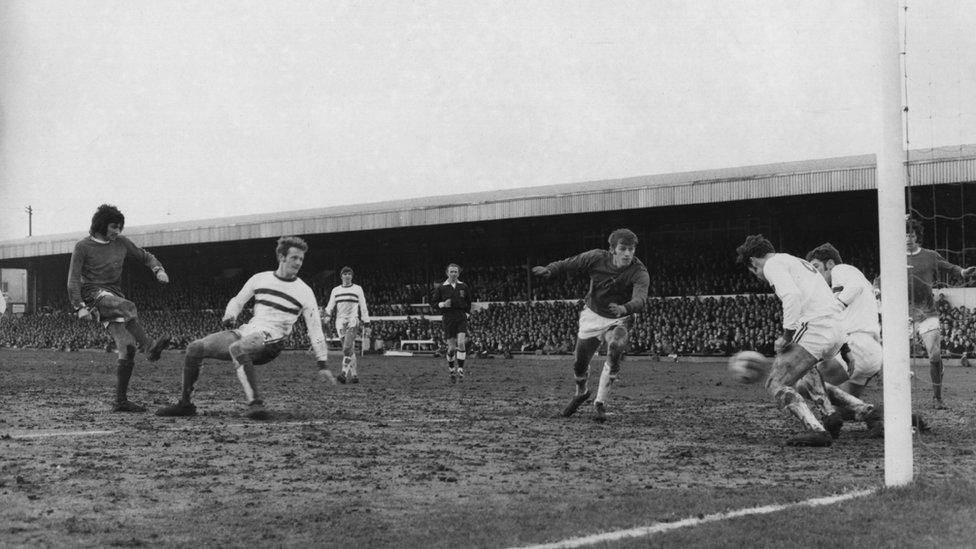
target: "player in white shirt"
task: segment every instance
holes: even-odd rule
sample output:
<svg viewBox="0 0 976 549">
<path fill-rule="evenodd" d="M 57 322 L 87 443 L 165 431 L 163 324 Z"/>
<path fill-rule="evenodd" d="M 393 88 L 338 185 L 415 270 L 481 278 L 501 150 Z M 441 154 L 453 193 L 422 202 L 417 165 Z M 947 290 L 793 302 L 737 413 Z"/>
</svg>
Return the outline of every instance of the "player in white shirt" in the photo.
<svg viewBox="0 0 976 549">
<path fill-rule="evenodd" d="M 831 287 L 836 299 L 844 308 L 843 318 L 853 367 L 849 372 L 840 363 L 836 356 L 820 366 L 827 376 L 838 367 L 842 368 L 847 379 L 837 385 L 843 390 L 855 396 L 860 396 L 871 379 L 880 373 L 882 365 L 882 351 L 878 308 L 873 286 L 858 268 L 842 263 L 839 252 L 828 242 L 809 252 L 806 258 L 810 263 L 824 278 Z"/>
<path fill-rule="evenodd" d="M 846 339 L 841 316 L 843 308 L 815 268 L 806 261 L 788 254 L 776 253 L 770 241 L 760 235 L 750 235 L 737 249 L 737 261 L 746 265 L 751 273 L 770 284 L 783 304 L 783 334 L 774 342 L 776 354 L 765 383 L 766 389 L 780 407 L 787 410 L 800 420 L 806 432 L 788 440 L 787 444 L 793 446 L 830 446 L 836 437 L 843 422 L 826 397 L 826 392 L 819 374 L 807 376 L 818 362 L 836 355 Z M 826 413 L 825 422 L 830 431 L 818 420 L 795 387 L 802 378 L 812 386 L 811 395 Z"/>
<path fill-rule="evenodd" d="M 847 351 L 841 353 L 844 362 L 837 356 L 821 362 L 817 367 L 829 382 L 824 382 L 830 397 L 839 396 L 841 401 L 834 402 L 847 419 L 865 420 L 872 436 L 883 437 L 883 412 L 880 404 L 867 414 L 861 414 L 847 406 L 845 394 L 858 397 L 863 394 L 868 383 L 881 372 L 883 361 L 879 312 L 873 284 L 854 266 L 843 263 L 838 250 L 827 242 L 808 252 L 806 258 L 821 274 L 832 289 L 835 297 L 844 307 L 844 327 L 847 332 Z M 919 414 L 911 414 L 912 425 L 923 431 L 927 430 L 927 426 Z M 833 382 L 841 392 L 833 391 Z M 851 402 L 864 404 L 857 399 Z"/>
<path fill-rule="evenodd" d="M 271 419 L 256 386 L 255 365 L 265 364 L 277 357 L 300 315 L 304 318 L 316 359 L 320 378 L 333 385 L 336 381 L 327 367 L 327 349 L 316 299 L 310 287 L 297 277 L 308 247 L 303 239 L 291 236 L 278 238 L 276 251 L 279 263 L 277 270 L 257 273 L 248 280 L 238 294 L 228 302 L 222 321 L 223 326 L 231 328 L 249 300 L 254 299 L 253 316 L 249 322 L 238 327 L 214 333 L 192 342 L 187 346 L 183 372 L 182 395 L 178 404 L 158 409 L 156 416 L 191 416 L 196 414 L 196 406 L 190 401 L 203 359 L 210 358 L 233 362 L 248 401 L 248 410 L 244 417 L 259 420 Z"/>
<path fill-rule="evenodd" d="M 342 283 L 331 290 L 330 296 L 322 316 L 325 323 L 329 322 L 334 313 L 336 330 L 342 341 L 343 362 L 342 370 L 337 379 L 340 383 L 358 383 L 359 381 L 355 348 L 355 342 L 362 326 L 363 336 L 368 338 L 370 321 L 367 304 L 362 287 L 352 282 L 354 273 L 350 267 L 346 266 L 340 272 Z"/>
</svg>

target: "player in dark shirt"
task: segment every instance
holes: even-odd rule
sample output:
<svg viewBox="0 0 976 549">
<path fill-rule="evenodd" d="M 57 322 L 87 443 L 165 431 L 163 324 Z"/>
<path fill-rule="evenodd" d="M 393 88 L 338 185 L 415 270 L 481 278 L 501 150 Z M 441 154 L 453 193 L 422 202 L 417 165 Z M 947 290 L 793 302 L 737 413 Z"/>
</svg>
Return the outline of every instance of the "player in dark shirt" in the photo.
<svg viewBox="0 0 976 549">
<path fill-rule="evenodd" d="M 589 363 L 604 339 L 608 345 L 607 359 L 601 374 L 594 406 L 594 421 L 606 421 L 606 402 L 610 388 L 617 377 L 627 346 L 633 315 L 644 308 L 649 285 L 649 275 L 645 266 L 635 256 L 637 236 L 629 229 L 616 229 L 609 237 L 609 250 L 594 249 L 563 260 L 532 268 L 532 274 L 546 278 L 561 274 L 586 273 L 590 279 L 589 291 L 586 296 L 586 304 L 580 314 L 574 366 L 576 385 L 575 397 L 562 413 L 565 417 L 571 416 L 592 395 L 587 386 Z"/>
<path fill-rule="evenodd" d="M 162 265 L 151 253 L 137 246 L 120 234 L 124 226 L 124 216 L 115 206 L 102 204 L 93 215 L 89 236 L 76 243 L 71 259 L 67 283 L 69 298 L 78 318 L 100 320 L 114 339 L 118 353 L 116 399 L 113 410 L 119 412 L 144 412 L 145 408 L 128 400 L 127 391 L 134 365 L 134 359 L 137 349 L 146 353 L 149 362 L 158 360 L 163 349 L 168 345 L 170 338 L 164 335 L 152 342 L 139 321 L 135 304 L 123 295 L 120 284 L 125 257 L 133 258 L 153 271 L 158 282 L 164 284 L 170 281 Z"/>
<path fill-rule="evenodd" d="M 471 308 L 472 297 L 468 286 L 458 279 L 460 268 L 457 264 L 451 263 L 446 268 L 447 279 L 433 291 L 431 302 L 441 311 L 444 336 L 448 346 L 446 358 L 452 383 L 464 379 L 464 367 L 466 356 L 466 346 L 467 318 Z"/>
<path fill-rule="evenodd" d="M 970 276 L 976 271 L 976 267 L 964 268 L 946 261 L 940 254 L 932 250 L 922 248 L 919 244 L 923 231 L 923 226 L 918 220 L 908 219 L 906 225 L 906 236 L 909 302 L 913 335 L 919 338 L 926 348 L 930 363 L 930 377 L 932 382 L 934 395 L 934 407 L 943 409 L 942 390 L 942 382 L 944 369 L 941 356 L 941 333 L 938 310 L 933 295 L 933 286 L 940 271 L 950 272 L 961 279 Z"/>
</svg>

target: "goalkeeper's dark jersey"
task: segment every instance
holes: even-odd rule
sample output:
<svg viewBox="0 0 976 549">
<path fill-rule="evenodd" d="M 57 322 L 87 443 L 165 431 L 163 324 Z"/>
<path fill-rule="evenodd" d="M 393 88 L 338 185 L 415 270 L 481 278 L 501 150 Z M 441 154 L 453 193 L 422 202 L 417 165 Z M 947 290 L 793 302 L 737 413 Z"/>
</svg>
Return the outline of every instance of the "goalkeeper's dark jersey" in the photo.
<svg viewBox="0 0 976 549">
<path fill-rule="evenodd" d="M 625 306 L 629 315 L 644 309 L 649 287 L 649 274 L 642 262 L 635 257 L 630 265 L 621 269 L 616 268 L 612 261 L 612 254 L 608 250 L 594 249 L 566 259 L 550 263 L 546 267 L 554 274 L 572 274 L 584 271 L 590 278 L 589 290 L 586 296 L 586 306 L 599 315 L 608 318 L 616 318 L 609 308 L 610 302 Z"/>
</svg>

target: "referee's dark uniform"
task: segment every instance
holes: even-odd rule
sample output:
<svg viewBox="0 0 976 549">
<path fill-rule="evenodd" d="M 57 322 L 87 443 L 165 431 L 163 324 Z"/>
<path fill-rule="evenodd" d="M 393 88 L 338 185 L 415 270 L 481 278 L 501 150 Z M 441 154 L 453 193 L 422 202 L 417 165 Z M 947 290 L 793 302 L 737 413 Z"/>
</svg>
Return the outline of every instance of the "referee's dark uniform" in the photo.
<svg viewBox="0 0 976 549">
<path fill-rule="evenodd" d="M 458 281 L 453 285 L 446 281 L 434 290 L 432 304 L 439 309 L 442 315 L 442 323 L 445 339 L 456 338 L 458 333 L 467 333 L 466 314 L 470 312 L 472 298 L 469 288 L 464 282 Z M 450 299 L 450 305 L 445 308 L 438 307 L 440 303 Z"/>
</svg>

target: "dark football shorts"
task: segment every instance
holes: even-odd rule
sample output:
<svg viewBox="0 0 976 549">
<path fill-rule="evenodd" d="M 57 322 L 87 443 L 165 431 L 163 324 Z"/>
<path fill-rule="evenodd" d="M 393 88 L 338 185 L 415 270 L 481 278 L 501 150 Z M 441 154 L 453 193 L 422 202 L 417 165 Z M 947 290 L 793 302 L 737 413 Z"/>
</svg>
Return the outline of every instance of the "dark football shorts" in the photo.
<svg viewBox="0 0 976 549">
<path fill-rule="evenodd" d="M 273 360 L 279 356 L 284 347 L 284 340 L 277 340 L 277 341 L 266 343 L 261 351 L 252 356 L 252 363 L 256 365 L 263 365 Z"/>
<path fill-rule="evenodd" d="M 465 313 L 462 312 L 458 313 L 448 313 L 443 315 L 442 320 L 444 336 L 447 339 L 456 338 L 459 333 L 467 333 L 467 328 L 466 317 Z"/>
</svg>

